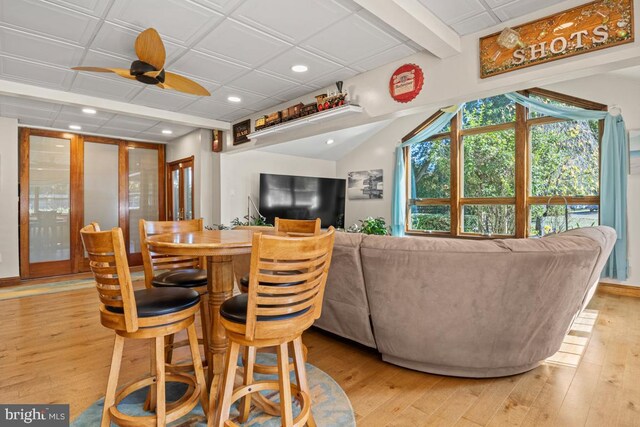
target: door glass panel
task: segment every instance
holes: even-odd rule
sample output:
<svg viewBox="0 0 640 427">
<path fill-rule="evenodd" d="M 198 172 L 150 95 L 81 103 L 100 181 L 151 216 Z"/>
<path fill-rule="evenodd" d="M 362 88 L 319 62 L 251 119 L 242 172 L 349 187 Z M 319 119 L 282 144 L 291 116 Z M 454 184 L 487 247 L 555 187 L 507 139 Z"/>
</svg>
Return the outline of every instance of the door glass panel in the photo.
<svg viewBox="0 0 640 427">
<path fill-rule="evenodd" d="M 104 231 L 119 226 L 118 193 L 118 145 L 85 142 L 84 147 L 84 223 L 97 222 Z"/>
<path fill-rule="evenodd" d="M 153 149 L 136 148 L 132 149 L 130 148 L 128 152 L 129 156 L 129 194 L 128 198 L 129 204 L 129 247 L 130 253 L 140 253 L 140 243 L 138 229 L 138 224 L 140 219 L 151 220 L 159 220 L 158 167 L 158 151 Z"/>
<path fill-rule="evenodd" d="M 180 181 L 180 169 L 176 169 L 171 171 L 172 201 L 172 216 L 173 220 L 181 220 L 180 213 L 180 201 L 179 197 Z"/>
<path fill-rule="evenodd" d="M 29 173 L 29 258 L 31 263 L 50 261 L 70 260 L 70 141 L 66 139 L 35 136 L 30 136 Z"/>
<path fill-rule="evenodd" d="M 188 167 L 183 169 L 184 173 L 184 219 L 188 220 L 193 219 L 193 200 L 192 196 L 193 186 L 193 167 Z"/>
</svg>

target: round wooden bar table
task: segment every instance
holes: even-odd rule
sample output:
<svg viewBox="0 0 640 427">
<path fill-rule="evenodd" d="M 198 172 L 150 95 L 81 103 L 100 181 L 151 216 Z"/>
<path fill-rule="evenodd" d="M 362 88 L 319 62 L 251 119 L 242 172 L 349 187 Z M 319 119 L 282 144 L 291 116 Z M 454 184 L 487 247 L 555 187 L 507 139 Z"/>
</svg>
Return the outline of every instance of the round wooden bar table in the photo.
<svg viewBox="0 0 640 427">
<path fill-rule="evenodd" d="M 147 240 L 150 250 L 156 253 L 172 255 L 206 256 L 207 262 L 210 325 L 208 325 L 209 337 L 207 350 L 209 354 L 208 379 L 210 383 L 210 411 L 216 402 L 217 392 L 224 367 L 224 358 L 228 343 L 224 329 L 220 323 L 220 307 L 224 301 L 232 296 L 234 279 L 232 256 L 251 252 L 253 232 L 248 230 L 206 230 L 194 232 L 161 234 L 150 236 Z"/>
</svg>

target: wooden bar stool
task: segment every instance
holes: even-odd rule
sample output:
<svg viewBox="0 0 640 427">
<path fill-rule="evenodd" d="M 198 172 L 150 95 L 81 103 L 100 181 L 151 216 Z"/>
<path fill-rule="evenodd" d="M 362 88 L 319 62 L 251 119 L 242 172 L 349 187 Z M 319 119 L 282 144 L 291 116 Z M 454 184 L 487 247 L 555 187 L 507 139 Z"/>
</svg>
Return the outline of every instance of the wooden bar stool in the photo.
<svg viewBox="0 0 640 427">
<path fill-rule="evenodd" d="M 313 220 L 298 220 L 282 219 L 276 216 L 273 234 L 286 233 L 291 236 L 307 236 L 320 234 L 321 230 L 321 222 L 320 218 Z M 277 366 L 261 364 L 255 364 L 254 369 L 254 373 L 267 374 L 277 374 Z M 249 275 L 241 277 L 239 284 L 239 288 L 241 292 L 248 293 Z M 302 344 L 304 360 L 306 363 L 308 350 L 306 346 Z M 286 275 L 297 274 L 297 271 L 285 271 L 278 274 Z M 275 349 L 265 349 L 265 352 L 275 353 Z M 294 364 L 290 363 L 290 370 L 294 370 Z M 260 399 L 265 403 L 264 399 Z M 246 353 L 244 357 L 246 358 Z"/>
<path fill-rule="evenodd" d="M 181 288 L 143 289 L 134 292 L 128 265 L 122 232 L 119 227 L 109 231 L 100 231 L 98 224 L 92 223 L 81 230 L 82 241 L 87 252 L 101 302 L 100 317 L 102 325 L 115 331 L 115 340 L 101 423 L 101 427 L 109 427 L 112 422 L 120 426 L 163 426 L 180 418 L 190 412 L 200 400 L 202 407 L 206 409 L 208 401 L 207 389 L 200 357 L 194 323 L 200 300 L 199 294 L 195 290 Z M 150 376 L 123 386 L 120 391 L 116 392 L 125 338 L 153 340 L 151 355 L 155 367 Z M 165 373 L 165 337 L 183 330 L 187 331 L 194 369 L 194 373 Z M 134 417 L 120 412 L 116 406 L 130 394 L 149 385 L 155 415 Z M 176 401 L 168 404 L 165 400 L 165 385 L 167 381 L 184 383 L 188 386 L 184 395 Z"/>
<path fill-rule="evenodd" d="M 180 255 L 164 255 L 151 252 L 146 242 L 148 237 L 159 234 L 199 231 L 203 231 L 203 220 L 199 219 L 178 221 L 147 221 L 142 218 L 139 222 L 139 230 L 144 271 L 145 275 L 145 287 L 150 288 L 157 288 L 178 287 L 192 289 L 198 292 L 201 297 L 200 312 L 202 331 L 202 338 L 198 340 L 206 350 L 208 343 L 208 327 L 210 323 L 209 319 L 206 263 L 203 257 L 195 257 Z M 191 363 L 172 364 L 173 350 L 177 348 L 189 345 L 187 340 L 174 342 L 174 335 L 167 336 L 165 359 L 167 363 L 167 370 L 174 372 L 186 372 L 194 370 Z M 208 366 L 209 361 L 205 359 L 204 364 Z M 205 356 L 209 353 L 205 351 Z"/>
<path fill-rule="evenodd" d="M 217 427 L 238 425 L 229 420 L 230 408 L 233 402 L 242 399 L 239 405 L 240 415 L 238 421 L 247 422 L 251 403 L 250 394 L 267 390 L 278 390 L 280 395 L 280 414 L 283 426 L 288 427 L 307 425 L 315 426 L 311 410 L 311 398 L 303 357 L 301 334 L 321 315 L 322 300 L 332 254 L 335 230 L 331 227 L 327 232 L 316 236 L 302 237 L 286 237 L 254 234 L 253 241 L 248 294 L 240 294 L 224 302 L 220 308 L 221 322 L 225 329 L 230 343 L 227 353 L 225 370 L 215 423 Z M 254 381 L 255 358 L 257 348 L 277 347 L 278 381 Z M 234 381 L 240 346 L 246 346 L 248 355 L 243 375 L 243 384 L 234 390 Z M 296 384 L 291 384 L 289 379 L 288 346 L 292 343 Z M 293 419 L 292 392 L 300 404 L 301 410 L 297 417 Z M 297 274 L 285 275 L 281 273 L 293 271 Z M 210 417 L 209 426 L 214 424 Z"/>
</svg>

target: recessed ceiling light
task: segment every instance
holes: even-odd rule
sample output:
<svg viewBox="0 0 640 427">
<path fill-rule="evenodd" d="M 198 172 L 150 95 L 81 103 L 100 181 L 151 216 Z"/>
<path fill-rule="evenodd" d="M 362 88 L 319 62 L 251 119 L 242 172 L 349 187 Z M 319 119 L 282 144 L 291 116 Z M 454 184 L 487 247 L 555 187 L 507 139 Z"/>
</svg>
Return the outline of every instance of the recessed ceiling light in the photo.
<svg viewBox="0 0 640 427">
<path fill-rule="evenodd" d="M 82 111 L 83 113 L 93 115 L 97 113 L 97 110 L 96 110 L 92 108 L 83 108 Z"/>
<path fill-rule="evenodd" d="M 83 128 L 79 125 L 68 125 L 69 129 L 76 130 L 80 130 Z"/>
<path fill-rule="evenodd" d="M 161 134 L 170 135 L 174 132 L 172 130 L 168 129 L 163 129 Z"/>
<path fill-rule="evenodd" d="M 228 99 L 228 101 L 236 103 L 241 102 L 241 98 L 237 96 L 230 96 L 226 99 Z"/>
<path fill-rule="evenodd" d="M 327 145 L 333 144 L 335 141 L 332 139 L 328 139 L 326 142 Z"/>
<path fill-rule="evenodd" d="M 297 73 L 302 73 L 308 71 L 308 67 L 305 65 L 301 65 L 293 65 L 291 68 L 291 70 Z"/>
</svg>

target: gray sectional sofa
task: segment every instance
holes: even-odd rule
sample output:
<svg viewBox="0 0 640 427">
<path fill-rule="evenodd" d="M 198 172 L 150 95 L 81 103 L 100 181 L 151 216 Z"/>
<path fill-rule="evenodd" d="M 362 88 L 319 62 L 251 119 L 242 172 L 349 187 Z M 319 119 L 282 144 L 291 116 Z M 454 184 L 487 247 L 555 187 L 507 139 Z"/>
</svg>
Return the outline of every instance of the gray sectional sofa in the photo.
<svg viewBox="0 0 640 427">
<path fill-rule="evenodd" d="M 616 239 L 615 230 L 601 226 L 573 230 L 539 239 L 468 240 L 431 237 L 395 237 L 337 233 L 331 268 L 326 288 L 322 315 L 314 326 L 379 350 L 384 360 L 408 368 L 439 374 L 468 377 L 493 377 L 517 374 L 531 369 L 558 350 L 573 319 L 586 305 L 597 285 L 601 272 Z"/>
</svg>

